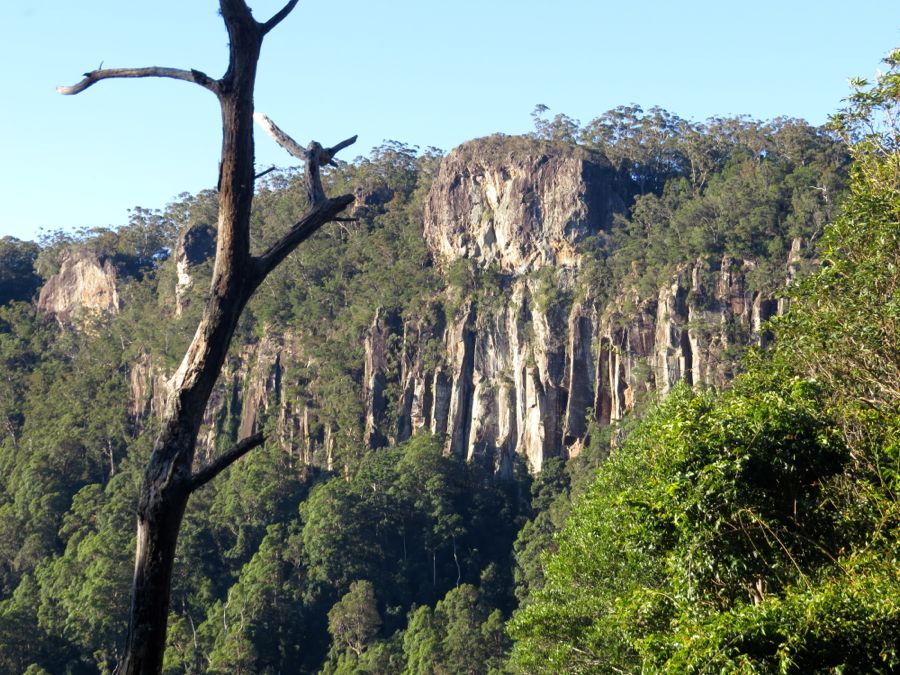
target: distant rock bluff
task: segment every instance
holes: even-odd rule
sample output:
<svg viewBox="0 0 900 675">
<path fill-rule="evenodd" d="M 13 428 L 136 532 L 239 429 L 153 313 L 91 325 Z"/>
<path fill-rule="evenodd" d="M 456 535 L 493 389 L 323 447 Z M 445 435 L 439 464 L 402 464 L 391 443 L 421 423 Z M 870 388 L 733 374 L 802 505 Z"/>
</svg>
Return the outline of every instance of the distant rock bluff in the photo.
<svg viewBox="0 0 900 675">
<path fill-rule="evenodd" d="M 573 245 L 585 235 L 610 227 L 614 214 L 626 212 L 625 201 L 616 190 L 617 175 L 605 156 L 573 146 L 534 141 L 521 137 L 493 136 L 464 144 L 453 151 L 443 160 L 425 206 L 424 237 L 437 262 L 441 267 L 459 258 L 468 258 L 483 267 L 495 264 L 505 273 L 522 274 L 546 266 L 574 266 L 578 260 Z"/>
</svg>

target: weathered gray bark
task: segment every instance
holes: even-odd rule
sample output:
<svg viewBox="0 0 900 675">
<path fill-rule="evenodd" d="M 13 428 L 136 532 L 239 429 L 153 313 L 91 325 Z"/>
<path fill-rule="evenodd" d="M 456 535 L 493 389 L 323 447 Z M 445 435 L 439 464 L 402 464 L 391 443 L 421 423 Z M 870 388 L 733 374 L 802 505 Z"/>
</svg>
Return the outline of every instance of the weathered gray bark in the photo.
<svg viewBox="0 0 900 675">
<path fill-rule="evenodd" d="M 220 0 L 221 13 L 229 34 L 231 60 L 223 78 L 215 80 L 198 71 L 156 67 L 99 70 L 88 73 L 77 85 L 57 89 L 64 94 L 77 94 L 101 80 L 113 78 L 164 77 L 188 81 L 202 86 L 217 95 L 221 107 L 223 131 L 219 186 L 219 214 L 216 258 L 208 301 L 192 342 L 172 380 L 172 390 L 162 421 L 162 428 L 144 475 L 137 510 L 137 542 L 129 629 L 124 656 L 116 672 L 128 674 L 156 674 L 161 671 L 165 644 L 172 569 L 181 521 L 190 495 L 247 452 L 265 442 L 262 434 L 249 437 L 204 468 L 193 469 L 195 444 L 207 402 L 226 355 L 238 320 L 248 300 L 269 272 L 322 225 L 333 220 L 354 200 L 351 194 L 329 199 L 321 186 L 319 166 L 331 162 L 336 152 L 355 141 L 355 136 L 327 150 L 314 141 L 305 151 L 279 129 L 275 139 L 306 164 L 306 184 L 310 202 L 306 214 L 276 243 L 260 256 L 251 256 L 249 226 L 254 187 L 253 95 L 257 64 L 264 36 L 291 12 L 298 0 L 291 0 L 266 23 L 256 22 L 244 0 Z M 264 125 L 268 131 L 278 130 L 267 118 Z"/>
</svg>

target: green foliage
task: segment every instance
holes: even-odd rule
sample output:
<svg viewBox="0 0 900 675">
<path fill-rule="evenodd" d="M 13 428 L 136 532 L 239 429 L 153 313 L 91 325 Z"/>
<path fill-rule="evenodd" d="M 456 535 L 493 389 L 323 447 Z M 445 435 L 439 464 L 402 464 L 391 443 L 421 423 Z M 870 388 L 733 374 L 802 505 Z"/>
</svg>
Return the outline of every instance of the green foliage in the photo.
<svg viewBox="0 0 900 675">
<path fill-rule="evenodd" d="M 167 653 L 167 666 L 176 672 L 201 666 L 205 651 L 209 662 L 209 673 L 273 673 L 285 668 L 297 668 L 305 656 L 299 649 L 305 629 L 304 608 L 296 587 L 298 570 L 289 535 L 284 525 L 270 525 L 257 551 L 241 571 L 238 582 L 230 588 L 224 601 L 216 601 L 209 609 L 207 620 L 197 629 L 204 650 L 198 653 L 195 640 L 186 635 L 179 638 L 177 629 L 173 633 Z"/>
<path fill-rule="evenodd" d="M 40 243 L 40 250 L 34 262 L 35 272 L 45 280 L 59 271 L 63 257 L 71 250 L 77 248 L 88 250 L 96 254 L 102 259 L 110 259 L 122 275 L 140 277 L 170 255 L 180 224 L 176 219 L 188 209 L 186 205 L 196 199 L 183 193 L 182 202 L 170 205 L 164 212 L 136 207 L 132 209 L 128 224 L 114 229 L 101 227 L 81 228 L 73 232 L 58 230 L 42 236 Z"/>
<path fill-rule="evenodd" d="M 36 243 L 21 241 L 13 237 L 6 236 L 0 239 L 0 305 L 5 305 L 12 301 L 30 301 L 40 286 L 40 279 L 35 270 L 35 265 L 40 249 Z"/>
<path fill-rule="evenodd" d="M 377 634 L 382 622 L 376 605 L 374 589 L 370 581 L 356 581 L 351 584 L 347 593 L 332 608 L 328 613 L 328 623 L 334 646 L 339 652 L 349 648 L 358 657 Z"/>
<path fill-rule="evenodd" d="M 464 584 L 450 590 L 433 610 L 427 606 L 420 607 L 411 614 L 408 626 L 403 636 L 403 645 L 406 667 L 403 672 L 410 675 L 465 673 L 474 675 L 482 673 L 496 672 L 502 665 L 502 658 L 508 646 L 500 610 L 489 611 L 477 588 Z"/>
<path fill-rule="evenodd" d="M 105 488 L 96 484 L 85 486 L 76 494 L 71 507 L 64 518 L 60 536 L 67 541 L 63 555 L 41 564 L 36 573 L 41 598 L 37 613 L 39 626 L 51 634 L 61 635 L 86 653 L 92 655 L 101 671 L 112 671 L 117 659 L 117 641 L 125 631 L 133 562 L 132 506 L 137 492 L 125 476 L 119 476 Z"/>
<path fill-rule="evenodd" d="M 444 456 L 436 439 L 423 434 L 396 448 L 381 450 L 364 458 L 356 474 L 348 480 L 335 478 L 316 487 L 301 507 L 303 547 L 308 557 L 310 578 L 344 591 L 354 579 L 371 579 L 384 605 L 405 607 L 437 600 L 453 585 L 466 580 L 477 581 L 484 566 L 507 555 L 516 529 L 516 503 L 502 485 L 483 484 L 478 468 L 461 465 L 456 459 Z"/>
<path fill-rule="evenodd" d="M 403 643 L 404 654 L 406 661 L 406 668 L 404 672 L 410 675 L 425 675 L 435 672 L 435 665 L 443 660 L 441 634 L 435 620 L 434 613 L 431 607 L 426 605 L 420 607 L 411 613 L 407 628 L 404 632 Z"/>
<path fill-rule="evenodd" d="M 853 447 L 891 445 L 890 437 L 872 438 L 867 429 L 896 430 L 895 416 L 900 407 L 900 329 L 900 298 L 897 291 L 900 280 L 900 153 L 897 143 L 898 125 L 896 92 L 900 82 L 900 57 L 896 51 L 885 61 L 891 69 L 867 89 L 865 82 L 859 81 L 846 109 L 834 119 L 834 124 L 847 138 L 856 142 L 853 148 L 853 181 L 840 216 L 822 239 L 823 269 L 800 283 L 790 295 L 794 311 L 776 324 L 784 340 L 783 352 L 791 352 L 800 369 L 826 384 L 831 392 L 834 407 L 841 410 L 846 441 Z M 886 458 L 867 457 L 874 471 Z"/>
<path fill-rule="evenodd" d="M 775 389 L 773 380 L 757 382 L 748 377 L 719 400 L 678 388 L 602 466 L 596 483 L 577 504 L 558 544 L 560 552 L 546 563 L 546 584 L 513 621 L 514 657 L 521 670 L 592 669 L 604 663 L 625 667 L 657 658 L 662 665 L 673 638 L 660 638 L 687 621 L 729 610 L 793 584 L 807 582 L 808 570 L 829 565 L 843 543 L 835 527 L 836 513 L 823 494 L 823 484 L 840 469 L 847 457 L 817 414 L 821 401 L 811 385 L 800 380 Z"/>
<path fill-rule="evenodd" d="M 774 323 L 775 349 L 753 358 L 728 392 L 694 394 L 680 386 L 644 420 L 600 468 L 592 488 L 575 501 L 570 517 L 556 542 L 557 550 L 543 559 L 546 582 L 513 617 L 509 630 L 516 641 L 510 664 L 520 672 L 650 671 L 655 672 L 894 672 L 900 665 L 896 637 L 900 628 L 896 564 L 900 552 L 898 496 L 900 411 L 896 327 L 900 311 L 896 301 L 900 192 L 896 133 L 883 130 L 892 123 L 900 58 L 889 58 L 890 72 L 873 85 L 860 82 L 847 110 L 837 120 L 839 130 L 854 141 L 852 187 L 839 217 L 822 238 L 823 268 L 802 281 L 791 293 L 792 312 Z M 740 200 L 742 186 L 758 191 L 766 158 L 755 168 L 743 161 L 710 181 L 700 200 L 687 201 L 696 218 L 715 220 L 718 199 Z M 752 217 L 735 243 L 749 243 L 771 215 L 732 202 L 736 210 Z M 640 222 L 642 212 L 667 208 L 672 224 L 682 206 L 666 207 L 668 195 L 644 197 L 634 222 Z M 796 158 L 795 134 L 783 143 Z"/>
<path fill-rule="evenodd" d="M 544 267 L 529 280 L 535 311 L 563 316 L 575 301 L 599 307 L 628 287 L 644 300 L 697 260 L 710 280 L 722 264 L 755 266 L 746 279 L 751 290 L 771 291 L 794 237 L 803 237 L 809 256 L 841 200 L 848 158 L 834 133 L 855 141 L 853 185 L 839 221 L 825 234 L 820 254 L 827 267 L 791 292 L 794 313 L 775 324 L 780 340 L 726 395 L 679 390 L 639 427 L 596 428 L 577 460 L 546 462 L 540 477 L 498 481 L 490 469 L 443 456 L 444 439 L 424 435 L 371 453 L 363 446 L 362 348 L 375 312 L 398 319 L 389 339 L 384 435 L 399 437 L 400 376 L 414 348 L 429 370 L 443 358 L 442 326 L 470 306 L 481 323 L 509 301 L 509 277 L 461 259 L 441 274 L 434 269 L 421 234 L 423 205 L 441 154 L 390 141 L 365 158 L 327 170 L 325 180 L 335 192 L 356 191 L 358 220 L 326 226 L 266 280 L 241 322 L 231 364 L 248 344 L 284 339 L 286 358 L 277 373 L 285 400 L 308 411 L 312 444 L 286 454 L 272 443 L 192 497 L 178 545 L 165 673 L 373 672 L 501 673 L 510 643 L 503 622 L 516 605 L 514 666 L 529 672 L 629 670 L 891 670 L 896 664 L 898 492 L 900 485 L 896 318 L 898 201 L 895 140 L 883 123 L 897 112 L 893 69 L 871 86 L 861 83 L 833 133 L 795 120 L 714 119 L 695 125 L 659 108 L 619 107 L 583 125 L 568 116 L 535 111 L 537 139 L 494 136 L 477 144 L 499 157 L 537 150 L 579 156 L 603 151 L 617 170 L 615 191 L 634 203 L 610 228 L 578 242 L 584 261 L 574 279 Z M 194 265 L 190 303 L 179 318 L 172 307 L 177 272 L 170 255 L 179 230 L 216 221 L 214 191 L 180 197 L 161 211 L 136 208 L 122 227 L 51 233 L 39 244 L 0 239 L 0 478 L 0 672 L 105 672 L 113 668 L 121 641 L 131 563 L 132 503 L 154 435 L 154 423 L 128 409 L 135 362 L 175 369 L 204 303 L 212 262 Z M 123 311 L 72 333 L 39 315 L 26 303 L 74 245 L 116 264 Z M 252 228 L 255 254 L 276 241 L 306 208 L 299 170 L 271 173 L 258 187 Z M 218 448 L 233 442 L 242 414 L 239 388 L 222 394 L 222 414 L 209 422 Z M 284 431 L 264 404 L 255 419 L 270 434 Z M 734 325 L 728 339 L 739 343 L 743 326 Z"/>
<path fill-rule="evenodd" d="M 571 306 L 572 296 L 570 292 L 566 290 L 560 278 L 559 272 L 550 267 L 542 267 L 532 275 L 535 284 L 533 295 L 535 309 L 541 313 L 565 316 Z"/>
</svg>

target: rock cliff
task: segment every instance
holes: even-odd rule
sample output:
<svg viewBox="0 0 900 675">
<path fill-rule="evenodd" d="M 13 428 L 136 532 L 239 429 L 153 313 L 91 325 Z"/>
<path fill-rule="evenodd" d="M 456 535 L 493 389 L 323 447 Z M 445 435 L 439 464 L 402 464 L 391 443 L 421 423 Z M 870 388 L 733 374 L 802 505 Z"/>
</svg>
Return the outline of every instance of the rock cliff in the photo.
<svg viewBox="0 0 900 675">
<path fill-rule="evenodd" d="M 491 466 L 500 475 L 509 475 L 521 459 L 537 472 L 548 458 L 578 454 L 592 428 L 610 425 L 647 399 L 664 394 L 680 379 L 696 386 L 722 386 L 733 376 L 737 357 L 745 346 L 764 342 L 763 323 L 780 309 L 773 297 L 751 289 L 747 279 L 757 262 L 728 256 L 701 259 L 679 267 L 654 293 L 640 292 L 634 280 L 622 279 L 611 301 L 601 303 L 578 284 L 583 262 L 579 242 L 608 228 L 617 214 L 626 212 L 627 179 L 617 174 L 602 155 L 525 139 L 490 138 L 463 145 L 444 159 L 425 202 L 423 235 L 437 268 L 447 274 L 458 261 L 495 273 L 500 280 L 493 294 L 478 291 L 460 294 L 448 278 L 445 294 L 432 299 L 434 310 L 427 316 L 400 316 L 395 311 L 375 307 L 359 366 L 358 393 L 361 411 L 357 438 L 374 449 L 427 430 L 443 436 L 447 453 Z M 211 452 L 219 435 L 243 436 L 265 426 L 297 463 L 331 465 L 338 423 L 318 406 L 315 382 L 304 382 L 305 396 L 292 395 L 306 360 L 299 335 L 270 334 L 242 348 L 227 366 L 212 399 L 201 445 Z M 159 407 L 159 379 L 146 364 L 136 364 L 132 383 L 136 417 Z M 802 242 L 796 240 L 782 272 L 785 281 L 796 273 Z"/>
<path fill-rule="evenodd" d="M 437 264 L 444 270 L 463 258 L 482 268 L 500 269 L 504 293 L 494 301 L 468 301 L 442 324 L 428 327 L 428 332 L 442 332 L 443 358 L 430 369 L 410 357 L 401 397 L 412 403 L 402 409 L 398 429 L 427 429 L 446 436 L 447 450 L 463 458 L 489 460 L 502 475 L 511 471 L 515 456 L 524 457 L 535 471 L 547 458 L 578 453 L 592 424 L 605 425 L 615 422 L 647 396 L 664 395 L 679 379 L 695 385 L 724 385 L 732 376 L 740 348 L 763 342 L 762 324 L 778 310 L 774 299 L 748 288 L 747 276 L 756 263 L 732 258 L 705 259 L 680 269 L 653 295 L 643 298 L 625 282 L 611 303 L 601 305 L 588 295 L 573 303 L 548 301 L 539 270 L 551 267 L 555 286 L 563 291 L 575 289 L 581 263 L 578 241 L 608 227 L 616 213 L 625 212 L 626 186 L 601 155 L 518 139 L 490 138 L 461 146 L 446 157 L 428 196 L 423 234 Z M 796 254 L 797 241 L 790 261 L 785 261 L 785 279 L 794 272 L 788 268 Z M 403 329 L 404 336 L 423 329 L 420 325 Z"/>
<path fill-rule="evenodd" d="M 592 423 L 602 426 L 619 420 L 643 398 L 665 394 L 679 379 L 695 385 L 723 385 L 734 375 L 734 361 L 742 346 L 761 343 L 761 324 L 776 312 L 775 301 L 746 289 L 745 275 L 753 263 L 728 259 L 718 261 L 713 288 L 706 288 L 699 271 L 711 265 L 707 260 L 681 271 L 653 297 L 596 306 L 588 300 L 572 305 L 542 308 L 535 301 L 536 283 L 526 276 L 513 278 L 504 301 L 495 305 L 469 302 L 445 323 L 426 327 L 429 332 L 441 331 L 445 354 L 432 368 L 415 358 L 415 346 L 422 324 L 404 326 L 408 362 L 401 379 L 401 399 L 409 402 L 402 408 L 396 431 L 382 425 L 382 434 L 400 437 L 424 428 L 446 436 L 447 451 L 466 459 L 491 462 L 502 475 L 511 472 L 516 455 L 525 458 L 532 469 L 538 471 L 547 458 L 578 453 Z M 378 380 L 376 364 L 385 358 L 380 354 L 367 365 L 367 378 Z M 372 421 L 379 417 L 368 414 L 367 438 L 374 437 Z M 373 325 L 373 336 L 383 327 Z M 368 411 L 375 399 L 366 399 Z"/>
<path fill-rule="evenodd" d="M 437 263 L 442 266 L 463 257 L 484 266 L 496 265 L 505 272 L 524 274 L 544 266 L 576 266 L 578 261 L 574 245 L 584 236 L 609 226 L 615 213 L 625 213 L 625 201 L 616 189 L 617 177 L 608 160 L 602 155 L 574 147 L 511 137 L 496 136 L 470 142 L 452 151 L 443 161 L 427 200 L 425 210 L 424 235 Z"/>
<path fill-rule="evenodd" d="M 65 253 L 62 258 L 59 272 L 49 278 L 41 289 L 38 301 L 38 308 L 55 316 L 60 323 L 68 323 L 79 316 L 102 312 L 117 313 L 121 307 L 117 287 L 117 275 L 115 267 L 110 260 L 101 260 L 94 252 L 80 248 L 75 248 Z"/>
</svg>

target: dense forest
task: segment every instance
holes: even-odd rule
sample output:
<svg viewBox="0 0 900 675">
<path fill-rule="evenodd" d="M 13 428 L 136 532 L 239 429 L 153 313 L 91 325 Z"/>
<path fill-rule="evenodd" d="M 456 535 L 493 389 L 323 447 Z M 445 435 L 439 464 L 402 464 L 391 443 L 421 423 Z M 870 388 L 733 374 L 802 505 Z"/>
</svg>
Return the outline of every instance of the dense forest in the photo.
<svg viewBox="0 0 900 675">
<path fill-rule="evenodd" d="M 900 668 L 900 438 L 900 146 L 900 52 L 876 82 L 860 81 L 831 125 L 820 129 L 794 119 L 719 118 L 696 124 L 659 108 L 618 107 L 585 124 L 537 106 L 533 135 L 481 139 L 447 154 L 391 142 L 324 175 L 330 189 L 357 195 L 352 219 L 325 227 L 273 272 L 248 305 L 203 431 L 204 452 L 211 456 L 254 429 L 272 439 L 192 497 L 179 541 L 164 673 L 892 672 Z M 121 228 L 52 233 L 38 243 L 0 240 L 0 673 L 109 673 L 122 655 L 134 553 L 134 510 L 142 473 L 157 433 L 156 404 L 197 323 L 212 269 L 207 239 L 215 238 L 215 192 L 182 195 L 162 210 L 136 208 Z M 563 237 L 572 247 L 542 257 L 490 258 L 500 234 L 500 205 L 479 214 L 459 244 L 441 227 L 442 199 L 468 178 L 452 167 L 497 161 L 498 173 L 568 166 L 571 159 L 602 174 L 608 217 Z M 254 203 L 252 241 L 262 251 L 305 207 L 299 170 L 282 170 L 260 179 Z M 506 390 L 528 390 L 559 419 L 531 446 L 525 429 L 506 446 L 476 418 L 493 418 Z M 453 380 L 470 413 L 457 427 L 439 416 L 435 383 L 429 421 L 417 424 L 406 374 L 422 371 L 422 381 Z M 607 400 L 598 376 L 581 399 L 575 376 L 519 376 L 573 364 L 579 352 L 625 364 Z M 512 306 L 523 308 L 521 369 L 484 375 L 492 352 L 501 353 L 499 318 Z M 99 275 L 103 309 L 59 304 L 76 292 L 78 260 Z M 553 214 L 526 181 L 517 198 L 541 228 Z M 661 328 L 666 351 L 641 350 L 640 341 Z M 572 342 L 591 319 L 584 349 L 539 346 Z M 278 367 L 260 367 L 269 348 Z"/>
</svg>

